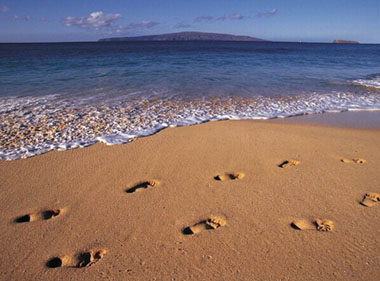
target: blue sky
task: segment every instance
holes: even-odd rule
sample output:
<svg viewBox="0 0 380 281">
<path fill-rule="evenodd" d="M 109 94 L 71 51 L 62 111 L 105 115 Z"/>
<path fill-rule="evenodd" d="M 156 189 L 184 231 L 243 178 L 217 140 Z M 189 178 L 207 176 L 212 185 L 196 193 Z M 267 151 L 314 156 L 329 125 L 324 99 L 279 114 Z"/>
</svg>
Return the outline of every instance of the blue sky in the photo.
<svg viewBox="0 0 380 281">
<path fill-rule="evenodd" d="M 227 33 L 239 35 L 247 35 L 270 40 L 292 41 L 329 42 L 335 39 L 355 40 L 368 43 L 380 43 L 380 0 L 194 0 L 190 1 L 174 0 L 0 0 L 0 42 L 44 42 L 67 41 L 90 41 L 105 37 L 145 35 L 185 31 L 193 31 Z"/>
</svg>

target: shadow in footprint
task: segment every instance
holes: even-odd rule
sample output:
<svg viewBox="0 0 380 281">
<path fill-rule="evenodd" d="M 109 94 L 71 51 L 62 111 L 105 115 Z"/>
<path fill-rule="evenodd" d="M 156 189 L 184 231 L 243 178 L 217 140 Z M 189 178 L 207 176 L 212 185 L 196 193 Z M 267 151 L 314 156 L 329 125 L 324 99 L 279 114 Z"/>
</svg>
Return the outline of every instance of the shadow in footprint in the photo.
<svg viewBox="0 0 380 281">
<path fill-rule="evenodd" d="M 78 255 L 78 262 L 76 265 L 77 268 L 81 268 L 91 266 L 103 258 L 106 253 L 106 250 L 102 249 L 103 250 L 99 250 L 94 253 L 93 251 L 85 252 Z"/>
<path fill-rule="evenodd" d="M 212 229 L 207 223 L 208 220 L 211 220 L 209 219 L 207 220 L 203 220 L 193 225 L 187 227 L 182 230 L 182 233 L 185 235 L 189 235 L 196 234 L 200 232 L 204 229 Z"/>
<path fill-rule="evenodd" d="M 380 201 L 380 193 L 377 193 L 369 192 L 365 194 L 362 200 L 361 202 L 360 200 L 360 204 L 367 207 L 372 207 L 377 203 Z"/>
<path fill-rule="evenodd" d="M 94 259 L 94 258 L 90 252 L 85 252 L 80 254 L 79 253 L 77 267 L 80 268 L 88 266 Z"/>
<path fill-rule="evenodd" d="M 139 183 L 136 185 L 132 187 L 127 189 L 125 192 L 128 193 L 133 193 L 139 191 L 143 189 L 147 189 L 147 188 L 156 186 L 160 183 L 159 182 L 155 180 L 150 180 L 152 181 L 147 181 Z"/>
<path fill-rule="evenodd" d="M 334 223 L 333 221 L 324 219 L 325 220 L 319 219 L 317 219 L 313 221 L 303 220 L 296 220 L 292 222 L 291 222 L 290 226 L 295 229 L 298 230 L 315 230 L 324 232 L 328 232 L 333 230 L 334 228 Z"/>
<path fill-rule="evenodd" d="M 30 222 L 31 220 L 31 215 L 27 214 L 29 215 L 26 215 L 19 217 L 14 220 L 15 223 L 23 223 Z"/>
<path fill-rule="evenodd" d="M 304 220 L 295 220 L 297 221 L 293 221 L 290 225 L 293 229 L 300 230 L 312 230 L 317 228 L 317 224 L 315 222 L 311 222 Z"/>
<path fill-rule="evenodd" d="M 293 229 L 298 230 L 302 230 L 298 227 L 297 226 L 293 221 L 290 225 Z"/>
<path fill-rule="evenodd" d="M 223 175 L 218 175 L 214 176 L 214 179 L 218 181 L 222 181 L 226 179 L 227 178 Z"/>
<path fill-rule="evenodd" d="M 103 258 L 106 253 L 106 250 L 102 249 L 95 252 L 93 251 L 84 252 L 80 253 L 75 257 L 65 256 L 59 257 L 55 257 L 46 262 L 46 267 L 51 268 L 57 268 L 65 266 L 66 267 L 72 267 L 79 268 L 88 267 L 94 264 Z"/>
<path fill-rule="evenodd" d="M 237 173 L 231 173 L 219 174 L 215 176 L 214 175 L 214 179 L 218 181 L 223 181 L 227 179 L 234 180 L 239 180 L 244 178 L 245 174 L 240 172 L 235 172 Z"/>
<path fill-rule="evenodd" d="M 364 159 L 360 158 L 356 158 L 352 159 L 342 158 L 341 161 L 343 163 L 349 164 L 350 163 L 362 164 L 366 164 L 368 162 Z"/>
<path fill-rule="evenodd" d="M 291 166 L 295 166 L 299 164 L 300 162 L 296 160 L 286 160 L 284 161 L 280 164 L 277 166 L 281 168 L 286 168 Z"/>
<path fill-rule="evenodd" d="M 193 231 L 192 231 L 190 226 L 185 228 L 182 230 L 182 233 L 185 235 L 190 235 L 194 234 Z"/>
<path fill-rule="evenodd" d="M 201 231 L 207 229 L 205 230 L 217 229 L 217 228 L 225 226 L 227 223 L 226 219 L 221 217 L 211 217 L 206 220 L 203 220 L 193 225 L 187 227 L 182 230 L 183 235 L 191 235 L 200 233 Z"/>
<path fill-rule="evenodd" d="M 47 210 L 42 212 L 43 218 L 45 220 L 47 220 L 53 218 L 57 216 L 61 213 L 61 210 L 60 209 L 56 209 L 54 210 Z"/>
<path fill-rule="evenodd" d="M 57 268 L 62 266 L 63 264 L 63 263 L 62 259 L 58 257 L 55 257 L 51 259 L 46 263 L 46 266 L 49 268 Z"/>
<path fill-rule="evenodd" d="M 53 218 L 61 214 L 62 210 L 60 209 L 53 209 L 51 210 L 47 210 L 37 213 L 32 214 L 28 214 L 18 217 L 15 220 L 14 218 L 14 223 L 23 223 L 35 221 L 40 220 L 48 220 Z"/>
</svg>

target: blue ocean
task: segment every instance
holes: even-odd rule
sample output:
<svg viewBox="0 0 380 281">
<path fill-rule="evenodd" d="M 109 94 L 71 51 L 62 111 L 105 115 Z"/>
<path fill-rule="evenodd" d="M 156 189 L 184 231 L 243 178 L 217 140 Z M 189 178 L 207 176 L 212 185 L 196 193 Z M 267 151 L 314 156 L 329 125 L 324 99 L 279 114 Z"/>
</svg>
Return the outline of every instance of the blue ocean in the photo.
<svg viewBox="0 0 380 281">
<path fill-rule="evenodd" d="M 380 45 L 371 45 L 252 42 L 92 42 L 88 43 L 11 44 L 0 44 L 0 159 L 15 159 L 28 157 L 55 149 L 62 150 L 85 146 L 98 142 L 110 144 L 125 143 L 138 137 L 152 134 L 165 127 L 189 125 L 212 120 L 235 119 L 265 119 L 334 111 L 361 110 L 380 110 Z"/>
</svg>

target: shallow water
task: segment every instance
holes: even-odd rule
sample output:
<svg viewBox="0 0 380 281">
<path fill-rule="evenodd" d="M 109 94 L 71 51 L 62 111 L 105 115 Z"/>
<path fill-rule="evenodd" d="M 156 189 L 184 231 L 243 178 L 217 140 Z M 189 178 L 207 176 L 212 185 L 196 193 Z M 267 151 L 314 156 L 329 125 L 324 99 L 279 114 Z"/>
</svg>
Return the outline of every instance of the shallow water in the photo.
<svg viewBox="0 0 380 281">
<path fill-rule="evenodd" d="M 0 159 L 14 159 L 28 157 L 54 149 L 66 149 L 85 146 L 101 141 L 111 144 L 127 142 L 139 136 L 148 135 L 168 126 L 180 126 L 221 119 L 263 119 L 331 111 L 364 110 L 380 109 L 380 45 L 301 44 L 295 43 L 214 42 L 105 42 L 100 43 L 24 44 L 0 44 Z"/>
</svg>

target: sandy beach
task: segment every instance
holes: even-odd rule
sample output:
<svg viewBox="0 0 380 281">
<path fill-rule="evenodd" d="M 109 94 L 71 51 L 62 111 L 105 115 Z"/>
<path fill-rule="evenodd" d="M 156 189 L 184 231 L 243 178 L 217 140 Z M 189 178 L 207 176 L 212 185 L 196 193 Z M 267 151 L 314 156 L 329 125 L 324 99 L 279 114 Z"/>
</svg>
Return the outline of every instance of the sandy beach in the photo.
<svg viewBox="0 0 380 281">
<path fill-rule="evenodd" d="M 149 137 L 140 138 L 128 144 L 109 146 L 100 143 L 89 147 L 60 152 L 56 151 L 26 159 L 0 162 L 0 217 L 1 230 L 0 280 L 380 280 L 380 204 L 375 196 L 371 208 L 360 204 L 366 193 L 380 193 L 380 130 L 329 127 L 317 125 L 251 121 L 220 121 L 185 127 L 169 128 Z"/>
</svg>

